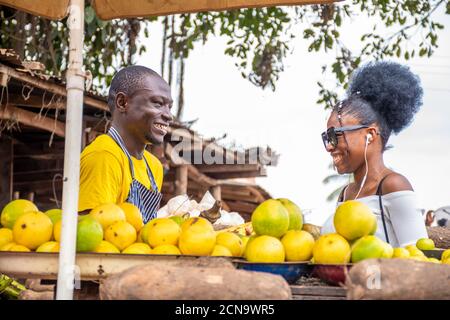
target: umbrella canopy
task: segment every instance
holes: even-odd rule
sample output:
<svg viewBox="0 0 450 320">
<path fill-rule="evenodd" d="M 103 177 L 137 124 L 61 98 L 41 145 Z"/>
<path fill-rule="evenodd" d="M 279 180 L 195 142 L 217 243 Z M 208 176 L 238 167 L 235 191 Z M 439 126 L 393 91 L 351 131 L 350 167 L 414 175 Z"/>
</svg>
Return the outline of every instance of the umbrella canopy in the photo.
<svg viewBox="0 0 450 320">
<path fill-rule="evenodd" d="M 165 0 L 135 0 L 131 1 L 115 0 L 93 0 L 92 5 L 100 19 L 107 20 L 117 18 L 124 18 L 165 15 L 171 14 L 195 12 L 208 11 L 216 11 L 234 9 L 246 7 L 259 7 L 285 5 L 299 5 L 308 4 L 331 3 L 336 1 L 330 0 L 221 0 L 217 1 L 205 0 L 173 0 L 169 1 Z M 67 16 L 68 12 L 69 0 L 42 0 L 38 1 L 30 0 L 0 0 L 0 4 L 15 8 L 32 14 L 54 20 L 58 20 Z"/>
</svg>

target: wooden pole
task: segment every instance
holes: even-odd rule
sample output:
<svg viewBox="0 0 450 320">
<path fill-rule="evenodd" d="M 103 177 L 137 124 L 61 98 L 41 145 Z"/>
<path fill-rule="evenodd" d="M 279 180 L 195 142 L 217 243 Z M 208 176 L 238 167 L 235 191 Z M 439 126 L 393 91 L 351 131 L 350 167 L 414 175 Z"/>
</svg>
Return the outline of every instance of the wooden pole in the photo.
<svg viewBox="0 0 450 320">
<path fill-rule="evenodd" d="M 220 201 L 222 200 L 221 193 L 221 189 L 220 185 L 215 186 L 211 187 L 210 191 L 212 195 L 216 200 Z"/>
<path fill-rule="evenodd" d="M 187 194 L 188 178 L 188 169 L 187 165 L 183 165 L 176 168 L 175 187 L 175 195 L 178 195 Z"/>
</svg>

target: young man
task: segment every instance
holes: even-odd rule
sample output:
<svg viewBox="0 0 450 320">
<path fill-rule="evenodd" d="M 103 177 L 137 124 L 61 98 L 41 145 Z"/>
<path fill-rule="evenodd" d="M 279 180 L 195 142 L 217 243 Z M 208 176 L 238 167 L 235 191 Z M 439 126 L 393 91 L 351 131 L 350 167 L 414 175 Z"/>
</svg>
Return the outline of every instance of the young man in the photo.
<svg viewBox="0 0 450 320">
<path fill-rule="evenodd" d="M 112 80 L 108 99 L 108 103 L 112 116 L 112 124 L 107 134 L 99 136 L 89 145 L 83 151 L 81 155 L 80 172 L 80 191 L 78 212 L 85 213 L 101 204 L 130 202 L 140 209 L 145 224 L 156 216 L 162 196 L 160 192 L 163 178 L 163 169 L 159 160 L 145 149 L 148 144 L 161 144 L 173 118 L 170 111 L 173 102 L 169 85 L 154 71 L 142 66 L 130 66 L 119 71 Z"/>
</svg>

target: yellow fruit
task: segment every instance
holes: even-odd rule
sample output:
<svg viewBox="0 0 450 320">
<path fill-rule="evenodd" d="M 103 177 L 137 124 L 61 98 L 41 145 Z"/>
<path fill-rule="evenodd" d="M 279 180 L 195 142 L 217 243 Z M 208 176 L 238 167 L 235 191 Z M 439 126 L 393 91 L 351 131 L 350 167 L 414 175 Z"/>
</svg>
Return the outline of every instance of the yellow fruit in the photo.
<svg viewBox="0 0 450 320">
<path fill-rule="evenodd" d="M 215 245 L 213 250 L 211 254 L 211 256 L 232 256 L 232 254 L 229 249 L 221 245 Z"/>
<path fill-rule="evenodd" d="M 77 236 L 76 249 L 81 252 L 94 251 L 97 246 L 102 242 L 103 238 L 103 230 L 101 224 L 96 220 L 88 215 L 89 216 L 84 216 L 78 221 L 77 228 Z"/>
<path fill-rule="evenodd" d="M 251 219 L 253 229 L 257 235 L 266 235 L 278 238 L 282 236 L 288 231 L 289 225 L 289 213 L 288 211 L 281 202 L 273 199 L 270 199 L 263 202 L 256 208 L 252 214 Z"/>
<path fill-rule="evenodd" d="M 148 231 L 150 227 L 149 223 L 148 223 L 144 225 L 139 232 L 140 236 L 140 238 L 141 242 L 149 244 L 147 243 L 148 237 Z M 139 236 L 138 239 L 139 241 Z"/>
<path fill-rule="evenodd" d="M 1 213 L 0 222 L 2 226 L 7 228 L 12 229 L 16 220 L 22 215 L 28 212 L 34 212 L 39 210 L 34 204 L 34 203 L 28 200 L 22 199 L 18 199 L 10 202 L 4 207 Z"/>
<path fill-rule="evenodd" d="M 98 246 L 94 249 L 94 252 L 99 253 L 120 253 L 120 252 L 114 245 L 107 241 L 102 240 Z"/>
<path fill-rule="evenodd" d="M 9 242 L 11 243 L 4 244 L 1 248 L 0 246 L 0 251 L 9 251 L 11 247 L 15 246 L 17 244 L 13 242 Z"/>
<path fill-rule="evenodd" d="M 123 210 L 125 214 L 126 220 L 129 223 L 134 227 L 137 232 L 139 232 L 144 225 L 141 213 L 139 209 L 134 205 L 130 203 L 126 202 L 124 203 L 119 204 L 119 207 Z"/>
<path fill-rule="evenodd" d="M 98 206 L 90 211 L 89 215 L 96 220 L 101 224 L 104 231 L 113 223 L 119 221 L 126 221 L 126 217 L 124 212 L 121 207 L 115 204 L 111 203 L 106 203 L 108 204 L 103 204 Z"/>
<path fill-rule="evenodd" d="M 161 245 L 154 248 L 151 253 L 153 254 L 170 255 L 181 255 L 181 253 L 179 249 L 176 246 L 172 245 Z"/>
<path fill-rule="evenodd" d="M 428 261 L 434 263 L 441 263 L 441 261 L 435 258 L 428 258 Z"/>
<path fill-rule="evenodd" d="M 54 224 L 53 229 L 53 239 L 57 241 L 58 242 L 60 242 L 61 230 L 62 223 L 62 219 L 61 219 Z"/>
<path fill-rule="evenodd" d="M 334 225 L 337 233 L 350 241 L 369 235 L 376 229 L 377 222 L 376 217 L 368 206 L 361 202 L 353 200 L 343 202 L 337 209 L 334 216 Z"/>
<path fill-rule="evenodd" d="M 375 236 L 371 235 L 367 235 L 359 239 L 353 244 L 351 256 L 351 261 L 354 263 L 367 259 L 374 258 L 382 258 L 386 253 L 387 247 L 385 243 L 380 239 Z M 392 256 L 392 252 L 390 252 L 389 255 Z"/>
<path fill-rule="evenodd" d="M 303 215 L 301 210 L 295 203 L 288 199 L 282 198 L 278 199 L 277 200 L 281 202 L 288 212 L 289 214 L 289 225 L 288 230 L 302 230 L 303 224 Z"/>
<path fill-rule="evenodd" d="M 204 218 L 198 217 L 191 217 L 182 223 L 181 227 L 182 231 L 184 231 L 188 229 L 192 226 L 193 226 L 206 229 L 214 230 L 214 229 L 212 225 L 209 221 Z"/>
<path fill-rule="evenodd" d="M 450 258 L 448 258 L 443 260 L 442 259 L 441 263 L 450 265 Z"/>
<path fill-rule="evenodd" d="M 54 225 L 57 221 L 61 220 L 62 216 L 62 210 L 57 208 L 53 209 L 51 209 L 44 212 L 51 220 Z"/>
<path fill-rule="evenodd" d="M 179 240 L 179 248 L 182 253 L 186 255 L 192 255 L 207 256 L 211 254 L 216 243 L 216 233 L 213 228 L 210 222 L 205 219 L 201 218 L 193 218 L 193 220 L 189 219 L 184 223 L 183 222 L 182 231 Z"/>
<path fill-rule="evenodd" d="M 250 262 L 275 263 L 279 263 L 284 262 L 285 258 L 285 253 L 283 245 L 280 240 L 276 238 L 271 236 L 263 235 L 255 238 L 247 244 L 246 259 Z"/>
<path fill-rule="evenodd" d="M 22 245 L 16 244 L 12 246 L 11 246 L 9 250 L 9 251 L 18 252 L 28 252 L 32 251 L 28 248 Z"/>
<path fill-rule="evenodd" d="M 7 228 L 0 228 L 0 247 L 1 247 L 6 244 L 9 243 L 13 242 L 13 231 Z"/>
<path fill-rule="evenodd" d="M 59 252 L 60 246 L 58 242 L 54 241 L 50 241 L 45 243 L 44 243 L 37 248 L 36 251 L 37 252 Z"/>
<path fill-rule="evenodd" d="M 241 238 L 243 245 L 242 255 L 240 255 L 244 257 L 245 256 L 245 252 L 248 242 L 250 238 L 249 236 L 242 236 Z"/>
<path fill-rule="evenodd" d="M 123 250 L 135 242 L 137 237 L 136 231 L 132 225 L 125 221 L 117 221 L 109 226 L 106 230 L 105 235 L 105 240 L 111 243 L 116 246 L 119 250 Z"/>
<path fill-rule="evenodd" d="M 407 249 L 409 252 L 411 257 L 412 256 L 424 256 L 424 253 L 420 250 L 414 245 L 409 245 L 404 248 Z"/>
<path fill-rule="evenodd" d="M 432 239 L 426 238 L 420 238 L 416 243 L 416 247 L 420 250 L 431 250 L 435 249 L 435 245 Z"/>
<path fill-rule="evenodd" d="M 53 226 L 51 220 L 48 216 L 41 212 L 37 211 L 26 213 L 20 216 L 16 221 L 13 228 L 13 236 L 14 240 L 17 244 L 22 245 L 32 250 L 36 249 L 38 247 L 42 244 L 50 240 L 52 236 Z"/>
<path fill-rule="evenodd" d="M 123 254 L 148 254 L 152 253 L 152 250 L 148 244 L 142 243 L 134 243 L 132 244 L 122 251 Z"/>
<path fill-rule="evenodd" d="M 216 240 L 216 245 L 218 245 L 222 246 L 226 248 L 231 252 L 232 256 L 239 257 L 242 255 L 244 247 L 243 243 L 241 239 L 237 234 L 230 232 L 224 232 L 218 234 Z"/>
<path fill-rule="evenodd" d="M 393 257 L 393 247 L 389 244 L 385 242 L 383 242 L 384 246 L 385 247 L 384 252 L 381 258 L 385 258 L 389 259 Z"/>
<path fill-rule="evenodd" d="M 313 249 L 313 254 L 314 262 L 318 264 L 347 264 L 350 260 L 351 254 L 351 250 L 350 246 L 348 242 L 345 238 L 335 232 L 330 234 L 322 235 L 315 243 Z"/>
<path fill-rule="evenodd" d="M 443 252 L 441 256 L 441 259 L 442 261 L 445 260 L 450 257 L 450 249 L 448 249 L 444 251 Z"/>
<path fill-rule="evenodd" d="M 313 236 L 309 233 L 305 231 L 301 230 L 290 230 L 282 237 L 281 241 L 284 247 L 286 257 L 286 261 L 306 261 L 311 259 L 314 245 L 315 242 Z"/>
<path fill-rule="evenodd" d="M 412 257 L 411 255 L 409 259 L 425 262 L 428 262 L 428 258 L 426 256 L 414 255 Z"/>
<path fill-rule="evenodd" d="M 162 245 L 172 245 L 176 246 L 178 243 L 181 231 L 180 226 L 176 222 L 171 219 L 167 218 L 157 218 L 148 222 L 149 228 L 148 226 L 147 238 L 145 242 L 149 244 L 152 248 Z"/>
<path fill-rule="evenodd" d="M 394 248 L 393 253 L 393 258 L 409 258 L 410 256 L 410 254 L 408 250 L 404 248 Z"/>
</svg>

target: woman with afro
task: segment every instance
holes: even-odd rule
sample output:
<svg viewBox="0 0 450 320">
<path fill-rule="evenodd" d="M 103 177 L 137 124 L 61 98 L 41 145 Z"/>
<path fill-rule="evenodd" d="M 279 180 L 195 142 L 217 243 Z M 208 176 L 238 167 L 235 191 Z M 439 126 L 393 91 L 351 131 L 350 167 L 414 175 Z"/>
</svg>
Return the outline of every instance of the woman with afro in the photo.
<svg viewBox="0 0 450 320">
<path fill-rule="evenodd" d="M 383 155 L 391 133 L 397 134 L 411 123 L 414 116 L 422 104 L 423 91 L 418 77 L 411 72 L 408 67 L 392 62 L 375 62 L 367 64 L 355 71 L 351 79 L 346 99 L 338 103 L 333 109 L 327 123 L 327 131 L 321 134 L 325 147 L 332 157 L 334 165 L 339 174 L 353 174 L 354 182 L 346 186 L 339 197 L 338 204 L 348 200 L 357 200 L 368 205 L 377 216 L 378 228 L 375 235 L 395 247 L 401 247 L 415 243 L 419 239 L 428 237 L 421 211 L 418 207 L 414 190 L 406 177 L 390 169 L 384 164 Z M 333 224 L 333 215 L 325 223 L 322 229 L 323 234 L 335 232 Z"/>
</svg>

